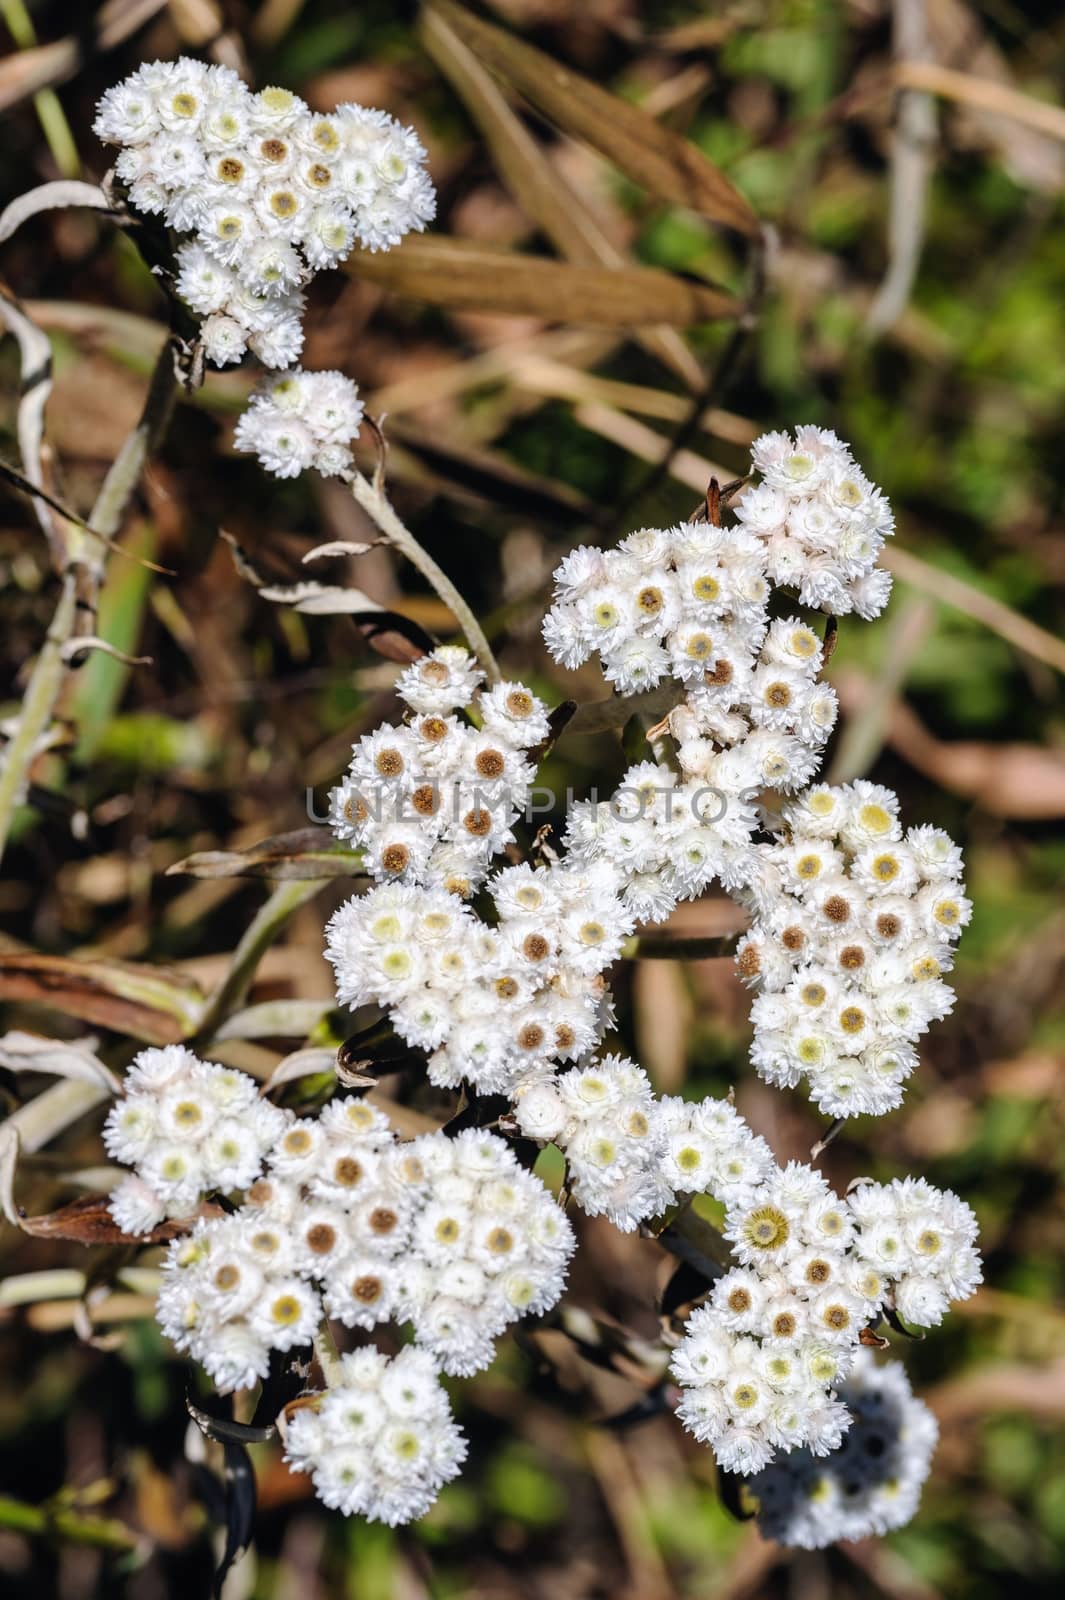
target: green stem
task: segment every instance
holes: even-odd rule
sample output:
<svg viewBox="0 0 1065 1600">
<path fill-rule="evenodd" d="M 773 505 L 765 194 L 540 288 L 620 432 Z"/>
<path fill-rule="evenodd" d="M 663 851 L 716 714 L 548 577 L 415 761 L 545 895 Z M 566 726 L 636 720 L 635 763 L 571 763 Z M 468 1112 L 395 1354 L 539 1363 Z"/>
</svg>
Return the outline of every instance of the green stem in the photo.
<svg viewBox="0 0 1065 1600">
<path fill-rule="evenodd" d="M 106 547 L 101 542 L 94 560 L 86 561 L 86 548 L 91 536 L 71 527 L 70 553 L 55 614 L 32 672 L 15 733 L 3 753 L 0 771 L 0 860 L 5 849 L 15 811 L 23 793 L 38 742 L 50 724 L 65 677 L 63 649 L 73 635 L 79 602 L 85 598 L 80 572 L 87 574 L 91 589 L 98 584 Z M 176 392 L 173 354 L 168 339 L 158 355 L 140 422 L 125 441 L 106 476 L 88 520 L 91 528 L 109 540 L 118 531 L 126 508 L 137 485 L 150 451 L 159 443 L 169 421 Z"/>
<path fill-rule="evenodd" d="M 223 1020 L 241 1004 L 261 959 L 295 911 L 315 895 L 327 880 L 295 881 L 279 884 L 248 927 L 234 952 L 228 972 L 206 1003 L 197 1025 L 193 1043 L 204 1043 L 213 1037 Z"/>
<path fill-rule="evenodd" d="M 62 650 L 71 636 L 76 616 L 77 586 L 76 568 L 68 568 L 63 577 L 59 600 L 43 645 L 35 663 L 21 708 L 16 731 L 4 750 L 0 770 L 0 860 L 3 855 L 15 811 L 21 802 L 38 741 L 49 725 L 65 674 Z"/>
<path fill-rule="evenodd" d="M 60 101 L 52 88 L 44 88 L 34 94 L 33 103 L 43 132 L 59 172 L 66 177 L 76 177 L 80 171 L 80 160 L 74 138 Z M 0 0 L 0 9 L 13 41 L 20 51 L 33 48 L 38 42 L 33 22 L 23 0 Z"/>
<path fill-rule="evenodd" d="M 138 1549 L 142 1542 L 139 1536 L 125 1524 L 115 1519 L 84 1516 L 72 1511 L 49 1506 L 34 1506 L 7 1496 L 0 1496 L 0 1527 L 30 1535 L 49 1536 L 62 1541 L 115 1552 L 129 1552 Z"/>
<path fill-rule="evenodd" d="M 356 471 L 349 480 L 354 498 L 385 536 L 427 580 L 456 618 L 472 651 L 480 661 L 490 682 L 501 682 L 502 673 L 480 624 L 469 606 L 453 583 L 399 518 L 387 497 L 375 484 Z"/>
</svg>

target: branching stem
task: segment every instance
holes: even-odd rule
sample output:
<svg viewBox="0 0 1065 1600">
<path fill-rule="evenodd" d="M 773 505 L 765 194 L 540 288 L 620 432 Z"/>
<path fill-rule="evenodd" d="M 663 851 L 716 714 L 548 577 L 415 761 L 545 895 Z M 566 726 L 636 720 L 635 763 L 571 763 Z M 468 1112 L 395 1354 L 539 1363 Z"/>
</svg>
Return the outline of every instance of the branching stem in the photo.
<svg viewBox="0 0 1065 1600">
<path fill-rule="evenodd" d="M 472 651 L 480 661 L 490 682 L 497 683 L 503 676 L 486 637 L 475 615 L 454 584 L 399 518 L 387 496 L 375 484 L 356 471 L 350 480 L 353 495 L 357 502 L 386 537 L 428 581 L 438 596 L 453 613 Z"/>
</svg>

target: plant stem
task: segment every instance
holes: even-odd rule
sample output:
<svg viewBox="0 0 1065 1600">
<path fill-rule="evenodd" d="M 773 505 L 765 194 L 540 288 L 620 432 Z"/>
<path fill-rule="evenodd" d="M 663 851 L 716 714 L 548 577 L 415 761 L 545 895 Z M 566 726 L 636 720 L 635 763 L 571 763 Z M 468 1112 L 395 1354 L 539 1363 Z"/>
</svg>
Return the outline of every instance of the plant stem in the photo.
<svg viewBox="0 0 1065 1600">
<path fill-rule="evenodd" d="M 65 676 L 63 649 L 72 636 L 86 581 L 94 591 L 99 582 L 106 546 L 99 543 L 99 554 L 87 561 L 86 546 L 92 535 L 71 526 L 68 563 L 63 573 L 60 597 L 44 643 L 33 669 L 14 734 L 3 753 L 0 769 L 0 860 L 6 846 L 15 810 L 19 804 L 39 740 L 49 726 Z M 118 531 L 127 505 L 137 485 L 148 455 L 161 439 L 171 415 L 176 388 L 172 349 L 168 338 L 157 358 L 144 408 L 136 428 L 127 437 L 106 476 L 88 520 L 91 528 L 109 540 Z"/>
<path fill-rule="evenodd" d="M 66 177 L 76 177 L 80 171 L 80 161 L 75 141 L 58 96 L 53 89 L 47 87 L 39 90 L 33 95 L 33 104 L 51 153 L 61 174 Z M 32 49 L 38 42 L 36 30 L 24 0 L 0 0 L 0 10 L 13 41 L 20 51 Z"/>
<path fill-rule="evenodd" d="M 65 674 L 62 650 L 71 635 L 76 617 L 77 581 L 76 569 L 69 566 L 63 577 L 59 600 L 43 645 L 38 655 L 21 708 L 16 731 L 3 752 L 0 774 L 0 860 L 3 855 L 15 811 L 20 802 L 39 739 L 49 725 Z"/>
<path fill-rule="evenodd" d="M 456 618 L 472 651 L 480 661 L 490 682 L 500 682 L 502 674 L 488 641 L 476 617 L 453 583 L 399 518 L 387 497 L 375 484 L 356 471 L 349 480 L 354 498 L 385 536 L 427 580 Z"/>
<path fill-rule="evenodd" d="M 279 883 L 248 927 L 234 952 L 228 972 L 206 1003 L 197 1025 L 193 1043 L 204 1042 L 212 1038 L 221 1023 L 243 1000 L 260 960 L 294 912 L 316 894 L 326 880 L 296 881 Z"/>
<path fill-rule="evenodd" d="M 51 1536 L 58 1540 L 110 1551 L 126 1552 L 136 1550 L 142 1542 L 139 1536 L 125 1524 L 116 1519 L 84 1516 L 72 1511 L 50 1506 L 34 1506 L 7 1496 L 0 1496 L 0 1527 L 31 1535 Z"/>
</svg>

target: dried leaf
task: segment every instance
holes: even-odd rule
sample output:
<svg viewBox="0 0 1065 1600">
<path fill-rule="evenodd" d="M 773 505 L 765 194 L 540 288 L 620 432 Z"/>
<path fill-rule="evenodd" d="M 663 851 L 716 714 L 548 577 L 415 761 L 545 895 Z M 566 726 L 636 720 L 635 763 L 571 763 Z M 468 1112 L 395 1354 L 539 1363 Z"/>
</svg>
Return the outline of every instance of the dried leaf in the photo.
<svg viewBox="0 0 1065 1600">
<path fill-rule="evenodd" d="M 121 1081 L 87 1048 L 75 1042 L 59 1041 L 16 1030 L 0 1036 L 0 1065 L 12 1072 L 33 1071 L 69 1079 L 101 1084 L 112 1094 L 122 1093 Z"/>
<path fill-rule="evenodd" d="M 751 238 L 759 237 L 760 224 L 748 201 L 698 148 L 636 106 L 611 93 L 518 38 L 480 20 L 452 0 L 427 0 L 428 9 L 443 17 L 492 72 L 562 130 L 592 146 L 639 185 L 668 202 L 692 209 Z"/>
<path fill-rule="evenodd" d="M 185 1398 L 189 1414 L 206 1437 L 222 1443 L 224 1456 L 224 1479 L 223 1513 L 226 1526 L 225 1545 L 214 1574 L 212 1593 L 216 1600 L 221 1600 L 226 1577 L 237 1560 L 250 1543 L 253 1531 L 256 1505 L 255 1475 L 245 1441 L 259 1442 L 272 1436 L 273 1428 L 256 1428 L 212 1416 Z M 216 1483 L 212 1475 L 208 1475 L 209 1482 Z"/>
<path fill-rule="evenodd" d="M 275 1423 L 259 1426 L 237 1422 L 230 1418 L 216 1417 L 194 1403 L 186 1395 L 186 1409 L 206 1438 L 215 1442 L 247 1444 L 265 1442 L 274 1437 L 277 1431 Z"/>
<path fill-rule="evenodd" d="M 21 1227 L 21 1219 L 13 1197 L 14 1179 L 20 1151 L 20 1143 L 17 1129 L 9 1124 L 0 1125 L 0 1208 L 9 1222 L 16 1227 Z"/>
<path fill-rule="evenodd" d="M 318 615 L 347 614 L 371 649 L 389 660 L 406 664 L 418 659 L 434 646 L 434 641 L 415 621 L 383 606 L 359 590 L 308 582 L 287 586 L 266 586 L 231 536 L 223 532 L 223 536 L 231 546 L 239 571 L 253 583 L 262 597 L 277 603 L 290 604 L 298 613 Z"/>
<path fill-rule="evenodd" d="M 263 586 L 259 591 L 261 597 L 276 603 L 291 605 L 295 611 L 313 615 L 356 614 L 381 613 L 385 608 L 358 589 L 324 585 L 312 582 L 304 582 L 289 586 Z"/>
<path fill-rule="evenodd" d="M 17 952 L 0 953 L 0 999 L 31 1002 L 152 1044 L 176 1042 L 192 1034 L 204 999 L 202 990 L 187 978 L 162 968 L 130 965 L 100 959 L 87 964 L 67 957 Z"/>
<path fill-rule="evenodd" d="M 215 1041 L 226 1039 L 306 1038 L 336 1003 L 330 998 L 318 1000 L 299 1000 L 289 999 L 262 1002 L 244 1009 L 227 1018 L 215 1033 Z"/>
<path fill-rule="evenodd" d="M 355 626 L 369 648 L 388 661 L 403 665 L 409 665 L 433 649 L 435 641 L 417 622 L 390 611 L 383 611 L 378 617 L 354 618 Z"/>
<path fill-rule="evenodd" d="M 363 859 L 360 852 L 348 849 L 334 840 L 321 827 L 308 827 L 268 838 L 243 850 L 199 852 L 167 867 L 167 875 L 190 875 L 201 878 L 244 877 L 305 880 L 320 880 L 338 877 L 357 877 L 363 874 Z"/>
<path fill-rule="evenodd" d="M 508 102 L 498 84 L 453 27 L 438 13 L 427 7 L 421 18 L 422 35 L 427 49 L 457 91 L 485 138 L 499 173 L 515 200 L 568 260 L 610 266 L 622 265 L 626 257 L 601 230 L 591 211 L 576 194 Z M 702 384 L 700 364 L 673 328 L 646 329 L 637 335 L 645 347 L 693 389 Z"/>
<path fill-rule="evenodd" d="M 107 1208 L 109 1196 L 97 1194 L 80 1198 L 52 1212 L 35 1217 L 19 1216 L 18 1222 L 23 1231 L 37 1237 L 68 1240 L 88 1246 L 109 1245 L 142 1246 L 166 1242 L 189 1232 L 193 1219 L 168 1219 L 145 1235 L 130 1236 L 118 1227 Z M 204 1208 L 204 1214 L 220 1215 L 217 1207 Z"/>
<path fill-rule="evenodd" d="M 317 546 L 303 555 L 301 563 L 306 564 L 317 560 L 348 556 L 355 557 L 364 555 L 375 547 L 372 543 L 335 540 Z"/>
<path fill-rule="evenodd" d="M 441 235 L 409 236 L 398 248 L 385 252 L 354 251 L 346 262 L 350 274 L 404 296 L 455 309 L 538 317 L 548 321 L 615 327 L 646 327 L 660 322 L 680 327 L 739 315 L 740 303 L 725 292 L 653 268 L 634 266 L 616 268 L 564 263 L 541 257 L 491 249 L 474 242 Z"/>
<path fill-rule="evenodd" d="M 253 587 L 261 591 L 265 586 L 266 581 L 258 571 L 237 539 L 230 531 L 224 528 L 219 528 L 219 535 L 229 548 L 234 566 L 238 574 Z"/>
<path fill-rule="evenodd" d="M 327 1047 L 308 1047 L 287 1055 L 278 1064 L 262 1088 L 262 1093 L 267 1094 L 284 1085 L 304 1077 L 335 1071 L 337 1062 L 336 1049 Z M 373 1083 L 373 1079 L 366 1079 L 366 1083 Z"/>
<path fill-rule="evenodd" d="M 47 210 L 75 207 L 87 207 L 99 210 L 111 210 L 110 198 L 99 186 L 72 179 L 64 179 L 37 186 L 14 199 L 0 215 L 0 244 L 8 240 L 29 217 Z"/>
<path fill-rule="evenodd" d="M 20 394 L 17 417 L 17 435 L 20 457 L 28 488 L 32 493 L 35 512 L 55 558 L 62 556 L 62 538 L 44 491 L 42 456 L 45 410 L 52 387 L 52 362 L 50 341 L 9 295 L 0 290 L 0 319 L 17 340 L 19 346 L 21 369 Z M 16 476 L 16 486 L 23 486 Z"/>
<path fill-rule="evenodd" d="M 153 658 L 149 656 L 136 656 L 128 654 L 102 638 L 93 635 L 76 638 L 67 641 L 62 647 L 60 652 L 62 660 L 69 665 L 78 666 L 82 660 L 94 651 L 101 652 L 129 666 L 153 665 Z"/>
</svg>

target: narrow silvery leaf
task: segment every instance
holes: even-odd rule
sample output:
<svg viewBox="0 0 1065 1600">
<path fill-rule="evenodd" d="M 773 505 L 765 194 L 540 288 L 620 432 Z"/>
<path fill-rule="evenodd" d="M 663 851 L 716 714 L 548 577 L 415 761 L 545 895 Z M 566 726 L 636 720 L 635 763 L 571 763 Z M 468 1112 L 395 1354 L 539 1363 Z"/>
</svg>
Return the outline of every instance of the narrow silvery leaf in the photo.
<svg viewBox="0 0 1065 1600">
<path fill-rule="evenodd" d="M 21 1031 L 12 1031 L 0 1037 L 0 1065 L 13 1072 L 34 1071 L 64 1078 L 103 1085 L 113 1094 L 122 1093 L 121 1084 L 114 1074 L 85 1046 L 74 1042 L 57 1041 Z"/>
<path fill-rule="evenodd" d="M 63 179 L 41 185 L 14 199 L 0 215 L 0 244 L 9 239 L 28 218 L 46 210 L 86 207 L 108 211 L 112 209 L 108 196 L 99 186 L 74 179 Z"/>
</svg>

